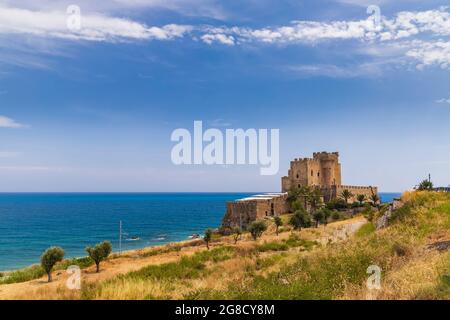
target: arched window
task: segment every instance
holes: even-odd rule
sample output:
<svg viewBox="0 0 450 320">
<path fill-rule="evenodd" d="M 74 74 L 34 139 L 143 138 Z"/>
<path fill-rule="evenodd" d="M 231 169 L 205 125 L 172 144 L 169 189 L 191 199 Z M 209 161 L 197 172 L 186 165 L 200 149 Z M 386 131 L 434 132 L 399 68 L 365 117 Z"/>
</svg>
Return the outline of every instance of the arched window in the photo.
<svg viewBox="0 0 450 320">
<path fill-rule="evenodd" d="M 317 177 L 320 177 L 320 172 L 318 172 L 317 175 Z"/>
<path fill-rule="evenodd" d="M 311 178 L 313 175 L 313 170 L 311 170 Z"/>
</svg>

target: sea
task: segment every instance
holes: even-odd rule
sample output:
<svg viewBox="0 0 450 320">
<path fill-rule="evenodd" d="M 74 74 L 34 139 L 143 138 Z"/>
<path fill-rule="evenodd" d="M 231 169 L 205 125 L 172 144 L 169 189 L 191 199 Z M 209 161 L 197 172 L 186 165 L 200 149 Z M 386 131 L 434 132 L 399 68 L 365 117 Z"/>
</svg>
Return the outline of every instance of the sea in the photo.
<svg viewBox="0 0 450 320">
<path fill-rule="evenodd" d="M 191 234 L 202 234 L 206 228 L 214 228 L 219 226 L 225 210 L 226 202 L 249 196 L 256 193 L 0 193 L 0 271 L 9 271 L 25 267 L 38 262 L 43 251 L 50 246 L 60 246 L 65 250 L 66 258 L 86 256 L 85 247 L 106 240 L 110 240 L 116 253 L 119 249 L 120 221 L 122 225 L 122 250 L 127 250 L 164 244 L 188 239 Z M 379 193 L 383 202 L 388 202 L 401 193 Z"/>
</svg>

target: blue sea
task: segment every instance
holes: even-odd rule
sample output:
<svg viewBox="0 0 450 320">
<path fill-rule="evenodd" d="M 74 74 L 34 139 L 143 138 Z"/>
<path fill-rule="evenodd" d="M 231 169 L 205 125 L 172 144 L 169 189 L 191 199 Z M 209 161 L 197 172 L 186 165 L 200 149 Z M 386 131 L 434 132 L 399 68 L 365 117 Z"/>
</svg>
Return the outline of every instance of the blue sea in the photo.
<svg viewBox="0 0 450 320">
<path fill-rule="evenodd" d="M 225 202 L 235 200 L 255 193 L 0 193 L 0 270 L 13 270 L 39 262 L 39 257 L 47 247 L 55 245 L 63 247 L 67 258 L 85 256 L 85 247 L 107 239 L 112 242 L 114 251 L 118 251 L 119 243 L 119 221 L 122 221 L 123 238 L 122 243 L 122 251 L 189 239 L 188 236 L 194 233 L 202 233 L 207 227 L 218 227 L 225 211 Z M 380 193 L 383 201 L 390 201 L 400 193 Z M 136 236 L 140 240 L 133 240 Z"/>
</svg>

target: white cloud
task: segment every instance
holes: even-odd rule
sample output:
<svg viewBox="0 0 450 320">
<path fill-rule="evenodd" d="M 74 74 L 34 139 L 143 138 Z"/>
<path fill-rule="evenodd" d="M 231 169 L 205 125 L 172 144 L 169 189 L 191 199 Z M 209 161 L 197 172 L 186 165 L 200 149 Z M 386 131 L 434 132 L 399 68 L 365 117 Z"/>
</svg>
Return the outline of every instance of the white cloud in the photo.
<svg viewBox="0 0 450 320">
<path fill-rule="evenodd" d="M 202 36 L 201 37 L 201 38 L 204 42 L 208 44 L 212 44 L 214 42 L 218 42 L 222 44 L 230 45 L 234 45 L 235 44 L 235 40 L 233 36 L 218 33 L 216 34 L 206 34 Z"/>
<path fill-rule="evenodd" d="M 114 41 L 132 39 L 136 40 L 143 39 L 151 39 L 166 40 L 181 37 L 192 28 L 190 26 L 170 24 L 161 27 L 149 26 L 141 23 L 126 19 L 118 18 L 95 14 L 81 14 L 81 27 L 79 30 L 69 29 L 67 25 L 68 14 L 62 11 L 34 11 L 23 9 L 3 7 L 0 6 L 0 34 L 29 34 L 38 36 L 76 40 L 105 41 Z"/>
<path fill-rule="evenodd" d="M 443 40 L 429 42 L 416 40 L 411 43 L 412 48 L 406 52 L 406 56 L 410 57 L 418 61 L 419 63 L 417 66 L 418 69 L 423 69 L 424 67 L 436 65 L 444 69 L 450 69 L 450 41 L 441 41 Z"/>
<path fill-rule="evenodd" d="M 448 98 L 441 98 L 443 99 L 439 99 L 435 101 L 436 103 L 445 104 L 450 104 L 450 98 L 446 99 Z"/>
<path fill-rule="evenodd" d="M 19 123 L 12 119 L 5 116 L 0 116 L 0 128 L 18 128 L 27 127 L 24 125 Z"/>
</svg>

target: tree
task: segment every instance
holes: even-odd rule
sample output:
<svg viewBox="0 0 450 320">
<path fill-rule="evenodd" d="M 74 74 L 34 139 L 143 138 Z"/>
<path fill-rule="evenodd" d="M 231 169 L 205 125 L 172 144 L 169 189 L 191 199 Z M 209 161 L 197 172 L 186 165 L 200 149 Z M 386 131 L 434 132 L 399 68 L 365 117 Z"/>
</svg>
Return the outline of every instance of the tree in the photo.
<svg viewBox="0 0 450 320">
<path fill-rule="evenodd" d="M 322 222 L 324 218 L 323 212 L 320 210 L 318 211 L 317 211 L 313 214 L 313 218 L 315 222 L 315 227 L 317 228 L 319 224 L 319 222 Z"/>
<path fill-rule="evenodd" d="M 108 241 L 104 241 L 102 242 L 97 244 L 93 247 L 86 247 L 86 251 L 91 259 L 95 261 L 96 267 L 97 274 L 100 270 L 100 263 L 107 258 L 112 251 L 112 246 L 110 242 Z"/>
<path fill-rule="evenodd" d="M 233 229 L 233 235 L 234 243 L 235 245 L 240 238 L 242 234 L 242 229 L 239 227 L 237 227 Z"/>
<path fill-rule="evenodd" d="M 301 230 L 302 227 L 309 227 L 311 224 L 311 218 L 309 214 L 304 210 L 297 210 L 292 216 L 289 221 L 289 225 L 290 224 L 293 226 L 294 230 Z"/>
<path fill-rule="evenodd" d="M 348 200 L 353 197 L 353 193 L 347 189 L 344 189 L 341 194 L 341 196 L 345 201 L 348 206 Z"/>
<path fill-rule="evenodd" d="M 430 180 L 426 179 L 426 180 L 421 181 L 417 189 L 421 191 L 432 191 L 433 189 L 433 184 Z"/>
<path fill-rule="evenodd" d="M 52 277 L 51 273 L 53 268 L 56 263 L 62 261 L 65 253 L 63 249 L 59 247 L 50 247 L 42 254 L 41 259 L 41 265 L 45 272 L 47 273 L 48 277 L 48 282 L 52 282 Z"/>
<path fill-rule="evenodd" d="M 249 225 L 247 229 L 251 234 L 254 240 L 256 241 L 258 237 L 260 237 L 261 236 L 263 232 L 267 230 L 267 228 L 266 224 L 262 221 L 254 221 Z"/>
<path fill-rule="evenodd" d="M 274 223 L 276 227 L 276 234 L 278 237 L 279 231 L 279 227 L 283 225 L 282 219 L 278 216 L 277 216 L 275 217 L 274 218 Z"/>
<path fill-rule="evenodd" d="M 360 205 L 362 206 L 364 201 L 366 200 L 366 196 L 363 194 L 358 194 L 357 197 L 357 199 Z"/>
<path fill-rule="evenodd" d="M 374 193 L 374 194 L 371 195 L 370 199 L 372 202 L 374 206 L 378 207 L 378 202 L 379 204 L 380 199 L 378 195 Z"/>
<path fill-rule="evenodd" d="M 308 202 L 309 204 L 312 212 L 315 212 L 321 205 L 322 207 L 322 200 L 323 196 L 320 190 L 321 189 L 315 188 L 309 193 Z"/>
<path fill-rule="evenodd" d="M 206 244 L 208 251 L 209 249 L 209 244 L 212 239 L 212 235 L 213 233 L 212 229 L 207 229 L 205 232 L 204 238 L 203 238 Z"/>
<path fill-rule="evenodd" d="M 332 216 L 333 212 L 333 211 L 327 208 L 323 208 L 321 209 L 323 216 L 324 225 L 327 225 L 328 221 L 328 219 Z"/>
</svg>

